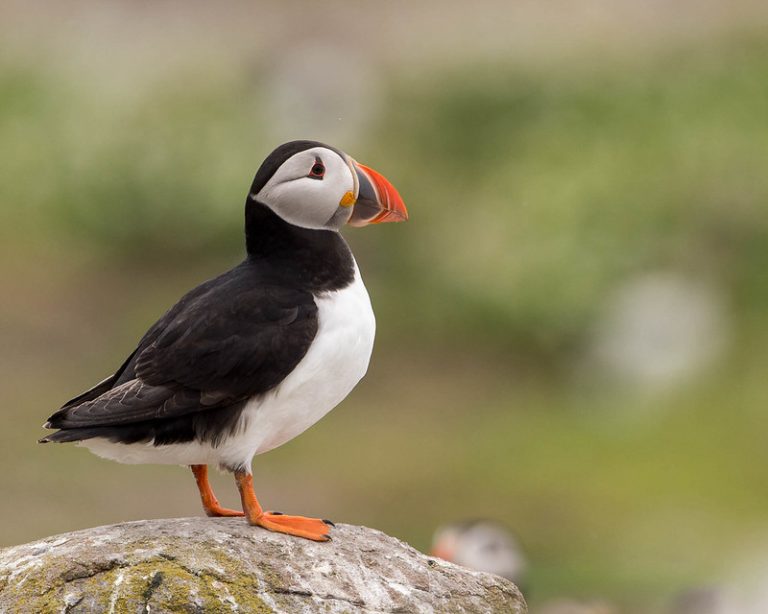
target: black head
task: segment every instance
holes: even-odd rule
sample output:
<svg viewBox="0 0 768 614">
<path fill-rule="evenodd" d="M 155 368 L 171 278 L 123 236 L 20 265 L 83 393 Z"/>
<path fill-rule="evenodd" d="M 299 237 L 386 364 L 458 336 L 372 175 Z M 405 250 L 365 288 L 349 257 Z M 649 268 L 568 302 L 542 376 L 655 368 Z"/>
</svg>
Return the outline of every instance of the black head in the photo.
<svg viewBox="0 0 768 614">
<path fill-rule="evenodd" d="M 269 154 L 262 163 L 257 172 L 251 185 L 250 194 L 258 194 L 270 178 L 274 175 L 278 168 L 292 156 L 303 151 L 317 147 L 327 149 L 342 157 L 346 156 L 338 149 L 317 141 L 305 140 L 295 140 L 280 145 Z"/>
</svg>

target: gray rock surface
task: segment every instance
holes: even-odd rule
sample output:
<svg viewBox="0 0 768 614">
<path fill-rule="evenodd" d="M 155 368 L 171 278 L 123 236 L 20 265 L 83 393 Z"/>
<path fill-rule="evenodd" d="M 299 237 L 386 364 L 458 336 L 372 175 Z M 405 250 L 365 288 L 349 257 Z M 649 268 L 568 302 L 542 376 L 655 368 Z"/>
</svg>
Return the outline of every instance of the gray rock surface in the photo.
<svg viewBox="0 0 768 614">
<path fill-rule="evenodd" d="M 0 551 L 0 613 L 126 613 L 232 612 L 247 613 L 285 612 L 290 613 L 475 613 L 498 612 L 524 614 L 527 606 L 514 584 L 500 577 L 472 571 L 423 555 L 403 542 L 372 529 L 342 524 L 333 530 L 333 542 L 317 543 L 249 527 L 242 519 L 187 518 L 132 522 L 68 533 Z"/>
</svg>

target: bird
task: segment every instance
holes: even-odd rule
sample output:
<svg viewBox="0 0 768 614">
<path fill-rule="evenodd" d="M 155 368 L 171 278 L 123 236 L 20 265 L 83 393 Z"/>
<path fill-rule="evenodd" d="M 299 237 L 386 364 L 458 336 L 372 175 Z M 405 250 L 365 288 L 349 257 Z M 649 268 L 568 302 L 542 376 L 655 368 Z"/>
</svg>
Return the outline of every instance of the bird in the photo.
<svg viewBox="0 0 768 614">
<path fill-rule="evenodd" d="M 123 463 L 175 464 L 191 467 L 206 515 L 213 517 L 244 517 L 250 525 L 311 540 L 328 542 L 333 522 L 263 510 L 255 494 L 251 469 L 253 456 L 272 450 L 301 434 L 342 401 L 365 375 L 372 352 L 375 332 L 375 316 L 355 258 L 339 230 L 346 225 L 356 226 L 408 220 L 407 208 L 395 187 L 382 175 L 334 147 L 316 141 L 300 140 L 281 144 L 266 157 L 256 172 L 245 202 L 245 258 L 240 264 L 189 291 L 150 327 L 131 354 L 112 375 L 69 401 L 49 417 L 43 428 L 54 430 L 38 442 L 75 442 L 101 457 Z M 208 480 L 209 464 L 232 473 L 240 495 L 242 511 L 221 507 Z"/>
<path fill-rule="evenodd" d="M 447 561 L 478 571 L 488 572 L 507 578 L 519 586 L 525 584 L 528 563 L 519 541 L 505 525 L 492 519 L 474 519 L 454 522 L 439 526 L 434 533 L 431 551 L 432 555 Z"/>
</svg>

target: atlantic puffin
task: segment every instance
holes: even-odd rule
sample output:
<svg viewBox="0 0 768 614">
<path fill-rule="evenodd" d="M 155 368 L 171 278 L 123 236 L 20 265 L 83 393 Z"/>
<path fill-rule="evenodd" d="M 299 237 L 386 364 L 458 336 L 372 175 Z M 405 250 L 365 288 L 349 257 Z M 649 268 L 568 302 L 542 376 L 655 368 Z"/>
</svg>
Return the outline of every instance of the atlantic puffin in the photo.
<svg viewBox="0 0 768 614">
<path fill-rule="evenodd" d="M 251 470 L 252 457 L 282 445 L 306 430 L 342 401 L 366 373 L 374 342 L 375 318 L 355 259 L 339 231 L 346 224 L 354 226 L 407 220 L 406 205 L 392 184 L 382 175 L 335 148 L 316 141 L 302 140 L 281 144 L 260 164 L 245 202 L 246 259 L 237 266 L 189 291 L 149 329 L 116 373 L 64 404 L 43 427 L 56 430 L 39 442 L 77 442 L 99 456 L 123 463 L 153 463 L 191 466 L 207 516 L 244 516 L 251 525 L 317 541 L 328 541 L 330 521 L 264 511 L 254 493 Z M 233 472 L 242 503 L 242 512 L 221 507 L 208 481 L 208 464 Z"/>
<path fill-rule="evenodd" d="M 489 519 L 476 519 L 455 522 L 441 526 L 434 532 L 431 554 L 437 557 L 474 570 L 488 572 L 510 579 L 519 587 L 525 583 L 527 568 L 527 560 L 519 541 L 505 525 L 497 521 Z"/>
</svg>

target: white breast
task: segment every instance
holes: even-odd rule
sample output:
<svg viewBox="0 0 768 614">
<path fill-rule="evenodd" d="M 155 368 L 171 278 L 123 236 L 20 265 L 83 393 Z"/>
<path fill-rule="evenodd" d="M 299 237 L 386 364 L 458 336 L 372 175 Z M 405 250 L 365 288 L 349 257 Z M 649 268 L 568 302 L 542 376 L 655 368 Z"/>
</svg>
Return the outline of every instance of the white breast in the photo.
<svg viewBox="0 0 768 614">
<path fill-rule="evenodd" d="M 87 440 L 81 443 L 99 456 L 126 463 L 193 464 L 215 464 L 249 467 L 253 456 L 276 448 L 306 430 L 342 401 L 366 373 L 372 351 L 375 329 L 375 321 L 368 294 L 355 263 L 355 276 L 352 284 L 341 290 L 324 294 L 315 298 L 318 309 L 318 331 L 307 353 L 295 368 L 275 390 L 249 402 L 243 411 L 242 428 L 215 448 L 206 443 L 194 442 L 157 446 L 151 443 L 117 444 L 101 438 Z"/>
<path fill-rule="evenodd" d="M 355 264 L 355 277 L 351 286 L 316 298 L 318 309 L 318 332 L 307 353 L 297 366 L 272 393 L 250 402 L 244 410 L 245 429 L 241 434 L 225 443 L 227 456 L 250 460 L 254 454 L 259 454 L 275 448 L 295 437 L 311 426 L 342 401 L 366 373 L 372 351 L 375 332 L 375 321 L 368 294 Z"/>
</svg>

